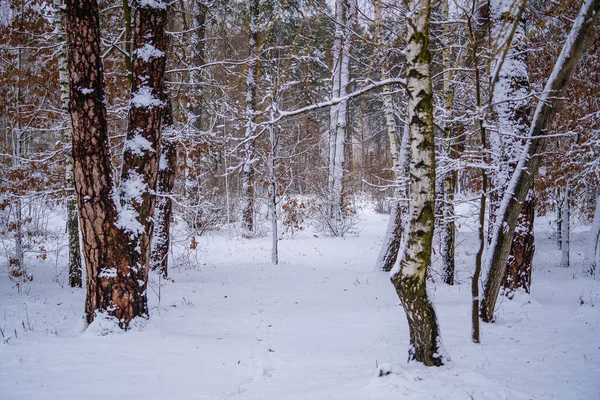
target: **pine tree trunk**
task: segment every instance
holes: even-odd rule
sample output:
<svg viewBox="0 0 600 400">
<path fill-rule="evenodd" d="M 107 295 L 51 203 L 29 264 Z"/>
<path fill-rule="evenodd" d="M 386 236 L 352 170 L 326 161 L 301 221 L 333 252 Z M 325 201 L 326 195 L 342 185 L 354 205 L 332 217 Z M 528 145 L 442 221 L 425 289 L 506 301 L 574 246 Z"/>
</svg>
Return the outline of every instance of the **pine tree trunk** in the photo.
<svg viewBox="0 0 600 400">
<path fill-rule="evenodd" d="M 125 146 L 119 204 L 115 203 L 108 141 L 102 59 L 101 61 L 98 7 L 96 0 L 68 0 L 66 4 L 65 25 L 69 61 L 70 89 L 69 107 L 73 132 L 74 177 L 80 216 L 86 271 L 87 294 L 85 310 L 87 322 L 91 323 L 98 314 L 105 314 L 116 319 L 121 327 L 126 329 L 135 317 L 147 317 L 148 312 L 146 292 L 148 263 L 154 208 L 154 193 L 157 173 L 162 109 L 161 94 L 164 72 L 164 24 L 166 17 L 166 5 L 160 0 L 149 2 L 136 0 L 134 15 L 134 48 L 132 97 L 129 116 L 129 125 Z"/>
<path fill-rule="evenodd" d="M 433 101 L 430 68 L 429 37 L 430 1 L 414 0 L 409 2 L 409 11 L 406 52 L 407 64 L 407 78 L 408 117 L 410 133 L 410 209 L 406 245 L 402 252 L 400 266 L 392 271 L 391 279 L 404 308 L 409 324 L 411 346 L 409 352 L 409 360 L 421 361 L 428 366 L 440 366 L 444 364 L 444 360 L 439 327 L 434 309 L 428 297 L 426 287 L 426 275 L 431 256 L 434 222 L 435 192 L 435 151 L 433 125 Z"/>
<path fill-rule="evenodd" d="M 165 98 L 166 106 L 163 121 L 163 134 L 161 142 L 162 153 L 159 165 L 158 179 L 156 187 L 157 196 L 155 208 L 154 227 L 150 260 L 150 269 L 159 271 L 164 278 L 168 278 L 168 256 L 170 245 L 170 228 L 172 217 L 172 213 L 173 203 L 170 197 L 174 186 L 176 173 L 177 161 L 177 152 L 172 133 L 168 130 L 173 126 L 173 119 L 171 101 Z"/>
<path fill-rule="evenodd" d="M 485 264 L 489 272 L 486 282 L 480 312 L 482 319 L 486 322 L 493 322 L 493 315 L 497 299 L 504 274 L 522 204 L 533 185 L 534 176 L 537 175 L 541 160 L 540 154 L 544 152 L 549 139 L 543 136 L 550 127 L 556 112 L 563 98 L 577 62 L 586 48 L 586 43 L 592 35 L 594 31 L 593 27 L 600 10 L 600 0 L 586 0 L 583 4 L 541 96 L 534 115 L 528 135 L 529 139 L 518 161 L 515 171 L 512 175 L 498 210 L 498 220 L 494 227 L 491 244 Z"/>
</svg>

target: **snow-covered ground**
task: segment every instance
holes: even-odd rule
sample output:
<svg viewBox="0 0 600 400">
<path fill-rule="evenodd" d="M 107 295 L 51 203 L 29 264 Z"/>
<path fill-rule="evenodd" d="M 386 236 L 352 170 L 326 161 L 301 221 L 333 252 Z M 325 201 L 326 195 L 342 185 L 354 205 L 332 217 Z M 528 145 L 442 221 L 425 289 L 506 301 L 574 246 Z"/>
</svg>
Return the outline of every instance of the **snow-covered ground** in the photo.
<svg viewBox="0 0 600 400">
<path fill-rule="evenodd" d="M 437 369 L 406 362 L 409 342 L 406 319 L 387 273 L 372 271 L 388 218 L 365 209 L 362 214 L 360 236 L 341 239 L 317 235 L 309 230 L 280 242 L 280 266 L 270 265 L 270 237 L 247 240 L 220 232 L 199 237 L 196 250 L 189 249 L 189 242 L 180 242 L 175 259 L 182 267 L 172 271 L 172 280 L 160 282 L 152 275 L 151 320 L 127 333 L 115 332 L 105 336 L 99 335 L 100 325 L 83 332 L 84 289 L 61 288 L 55 277 L 65 258 L 40 260 L 32 270 L 34 278 L 19 295 L 4 274 L 0 279 L 0 325 L 5 337 L 0 337 L 0 399 L 284 399 L 600 399 L 600 281 L 579 277 L 586 228 L 575 230 L 572 237 L 572 268 L 559 268 L 560 252 L 548 235 L 546 218 L 537 218 L 537 247 L 531 297 L 520 293 L 512 301 L 501 297 L 496 324 L 482 324 L 482 345 L 470 343 L 470 276 L 478 243 L 469 221 L 461 220 L 458 238 L 458 286 L 431 283 L 430 291 L 439 316 L 444 343 L 453 363 Z M 378 366 L 392 369 L 390 376 L 378 377 Z M 465 206 L 460 209 L 466 214 L 473 212 Z"/>
</svg>

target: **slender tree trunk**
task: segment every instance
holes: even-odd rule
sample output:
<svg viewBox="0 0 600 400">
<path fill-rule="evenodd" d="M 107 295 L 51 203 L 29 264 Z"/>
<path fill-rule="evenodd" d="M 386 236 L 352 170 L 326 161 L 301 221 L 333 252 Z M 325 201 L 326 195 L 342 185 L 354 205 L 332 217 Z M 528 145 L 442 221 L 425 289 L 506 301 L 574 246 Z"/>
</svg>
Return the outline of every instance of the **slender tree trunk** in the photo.
<svg viewBox="0 0 600 400">
<path fill-rule="evenodd" d="M 195 50 L 196 66 L 203 66 L 206 62 L 206 32 L 207 24 L 206 19 L 208 12 L 208 7 L 203 0 L 196 0 L 196 12 L 195 16 L 196 20 L 196 39 Z M 203 77 L 201 72 L 196 72 L 194 79 L 196 84 L 200 84 L 200 87 L 193 105 L 192 104 L 193 122 L 193 126 L 198 130 L 202 130 L 204 103 L 203 89 L 202 85 L 203 81 Z"/>
<path fill-rule="evenodd" d="M 344 179 L 346 134 L 348 117 L 348 102 L 344 101 L 330 107 L 329 150 L 328 200 L 330 227 L 333 235 L 343 237 L 345 220 L 343 200 L 343 187 Z M 336 28 L 333 49 L 333 70 L 331 98 L 338 98 L 348 94 L 350 50 L 352 41 L 350 24 L 354 19 L 356 8 L 355 0 L 336 0 L 335 7 Z"/>
<path fill-rule="evenodd" d="M 504 274 L 522 204 L 533 185 L 533 180 L 538 171 L 541 161 L 540 154 L 544 153 L 548 138 L 543 136 L 550 127 L 556 112 L 563 98 L 577 62 L 586 48 L 586 43 L 594 31 L 593 27 L 600 8 L 600 0 L 585 0 L 578 15 L 539 101 L 531 125 L 528 135 L 529 139 L 524 148 L 517 165 L 508 185 L 497 213 L 498 219 L 494 227 L 491 244 L 485 264 L 489 272 L 487 278 L 480 312 L 482 319 L 486 322 L 492 322 L 496 302 Z"/>
<path fill-rule="evenodd" d="M 125 67 L 128 81 L 130 85 L 133 83 L 132 70 L 132 29 L 132 22 L 131 7 L 128 0 L 122 0 L 122 6 L 124 19 L 125 31 L 124 45 L 125 49 Z"/>
<path fill-rule="evenodd" d="M 65 190 L 67 194 L 66 206 L 67 212 L 67 224 L 66 224 L 69 241 L 68 251 L 69 255 L 69 283 L 70 287 L 82 287 L 81 249 L 80 248 L 77 203 L 75 196 L 71 191 L 74 191 L 73 170 L 73 158 L 70 150 L 65 155 Z M 69 82 L 67 58 L 67 47 L 65 43 L 61 48 L 59 55 L 59 74 L 61 103 L 65 111 L 68 112 L 69 96 Z M 55 0 L 55 6 L 58 16 L 56 19 L 56 33 L 60 42 L 64 41 L 64 33 L 63 22 L 64 15 L 63 10 L 63 1 Z M 70 121 L 66 120 L 62 138 L 65 143 L 71 143 L 72 139 L 72 133 Z"/>
<path fill-rule="evenodd" d="M 591 229 L 588 235 L 585 254 L 584 255 L 584 274 L 591 276 L 595 276 L 598 266 L 598 255 L 599 251 L 598 247 L 600 236 L 600 194 L 596 199 L 596 203 L 594 216 Z"/>
<path fill-rule="evenodd" d="M 455 274 L 455 240 L 456 236 L 455 219 L 454 200 L 456 188 L 456 172 L 450 168 L 445 173 L 442 178 L 442 186 L 443 200 L 441 208 L 442 215 L 441 232 L 441 255 L 443 271 L 443 279 L 446 284 L 453 285 Z M 454 84 L 452 83 L 454 76 L 454 71 L 451 58 L 452 53 L 451 47 L 448 43 L 443 50 L 443 58 L 444 78 L 443 83 L 444 105 L 448 119 L 452 117 L 454 106 Z M 456 157 L 455 151 L 455 147 L 452 142 L 456 139 L 456 124 L 448 121 L 444 125 L 444 142 L 443 149 L 448 161 Z M 445 19 L 449 20 L 451 16 L 449 10 L 448 0 L 441 1 L 441 11 Z M 452 28 L 451 24 L 446 24 L 444 28 L 444 33 L 450 37 Z"/>
<path fill-rule="evenodd" d="M 475 260 L 475 268 L 471 282 L 472 308 L 471 316 L 472 318 L 472 341 L 475 343 L 480 343 L 480 324 L 478 312 L 480 303 L 479 294 L 479 283 L 482 270 L 483 258 L 485 246 L 485 219 L 486 205 L 488 197 L 488 176 L 485 168 L 481 168 L 481 192 L 479 212 L 479 224 L 478 228 L 479 246 Z M 483 41 L 483 30 L 480 28 L 486 24 L 482 21 L 489 19 L 488 12 L 490 11 L 485 6 L 477 8 L 477 3 L 473 1 L 471 14 L 477 17 L 476 24 L 478 26 L 473 26 L 473 18 L 469 16 L 468 23 L 469 31 L 472 43 L 472 55 L 475 83 L 476 105 L 480 111 L 482 108 L 482 97 L 479 53 L 481 45 Z M 489 164 L 489 143 L 484 122 L 484 115 L 480 113 L 476 115 L 475 126 L 479 130 L 484 162 Z"/>
<path fill-rule="evenodd" d="M 116 318 L 120 327 L 126 329 L 135 317 L 148 317 L 146 289 L 156 183 L 163 103 L 161 99 L 165 63 L 164 50 L 164 25 L 166 17 L 166 5 L 160 0 L 148 1 L 136 0 L 134 11 L 134 29 L 132 69 L 133 73 L 132 96 L 129 117 L 129 126 L 126 138 L 118 205 L 115 200 L 108 143 L 102 60 L 100 54 L 100 43 L 98 6 L 95 0 L 66 0 L 65 26 L 69 62 L 70 88 L 69 108 L 73 132 L 73 147 L 74 173 L 86 265 L 87 294 L 85 311 L 88 324 L 100 313 Z"/>
<path fill-rule="evenodd" d="M 23 229 L 23 214 L 22 216 L 23 205 L 19 196 L 17 196 L 14 201 L 15 214 L 14 215 L 15 220 L 14 227 L 15 248 L 14 255 L 10 260 L 10 274 L 18 280 L 17 287 L 20 294 L 21 284 L 21 280 L 26 276 L 24 260 Z M 12 165 L 15 170 L 21 168 L 21 158 L 23 155 L 23 133 L 21 121 L 21 85 L 19 76 L 17 77 L 15 103 L 17 118 L 16 126 L 12 130 L 12 134 L 13 160 Z M 22 49 L 17 49 L 17 62 L 18 70 L 22 71 Z"/>
<path fill-rule="evenodd" d="M 259 75 L 259 57 L 258 52 L 259 34 L 259 20 L 260 12 L 258 0 L 248 0 L 247 8 L 248 16 L 248 65 L 246 73 L 245 123 L 244 146 L 244 157 L 242 171 L 242 235 L 246 237 L 253 237 L 254 228 L 254 203 L 255 199 L 254 178 L 254 146 L 256 131 L 256 94 Z"/>
<path fill-rule="evenodd" d="M 408 117 L 410 133 L 410 203 L 409 222 L 405 246 L 402 252 L 400 265 L 391 271 L 391 279 L 405 310 L 409 325 L 411 346 L 409 352 L 409 360 L 421 361 L 428 366 L 440 366 L 444 364 L 444 358 L 439 328 L 435 311 L 427 295 L 426 282 L 427 269 L 430 262 L 434 225 L 435 189 L 435 151 L 433 125 L 433 101 L 430 68 L 429 38 L 430 0 L 411 0 L 409 6 L 406 53 L 407 65 L 407 78 Z"/>
<path fill-rule="evenodd" d="M 570 186 L 567 182 L 563 195 L 562 216 L 563 216 L 562 223 L 562 247 L 561 245 L 562 253 L 560 266 L 566 268 L 570 266 L 570 204 L 569 206 L 570 198 Z"/>
<path fill-rule="evenodd" d="M 270 200 L 269 207 L 272 226 L 272 249 L 271 260 L 273 264 L 278 265 L 278 244 L 277 199 L 277 180 L 275 175 L 277 144 L 277 140 L 275 134 L 275 127 L 272 123 L 269 127 L 269 140 L 270 144 L 269 161 L 269 184 Z M 274 120 L 274 105 L 271 106 L 271 120 Z"/>
<path fill-rule="evenodd" d="M 562 247 L 562 195 L 559 187 L 556 187 L 556 207 L 557 211 L 556 220 L 557 246 L 560 251 Z"/>
</svg>

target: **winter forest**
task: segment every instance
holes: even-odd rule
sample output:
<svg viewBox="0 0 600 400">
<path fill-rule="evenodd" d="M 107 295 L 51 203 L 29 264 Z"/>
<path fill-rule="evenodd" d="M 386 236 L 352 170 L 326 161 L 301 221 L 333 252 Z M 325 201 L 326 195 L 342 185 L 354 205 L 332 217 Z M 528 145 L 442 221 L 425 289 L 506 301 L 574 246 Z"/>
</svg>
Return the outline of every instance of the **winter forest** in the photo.
<svg viewBox="0 0 600 400">
<path fill-rule="evenodd" d="M 7 399 L 440 399 L 600 399 L 600 0 L 0 0 L 0 398 Z"/>
</svg>

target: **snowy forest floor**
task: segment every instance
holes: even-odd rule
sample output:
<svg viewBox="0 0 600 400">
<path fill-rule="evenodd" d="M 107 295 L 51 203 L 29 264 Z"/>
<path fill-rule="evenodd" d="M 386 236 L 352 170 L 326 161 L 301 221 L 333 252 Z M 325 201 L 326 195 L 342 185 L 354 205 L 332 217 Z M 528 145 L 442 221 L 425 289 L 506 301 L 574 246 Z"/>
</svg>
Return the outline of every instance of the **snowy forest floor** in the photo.
<svg viewBox="0 0 600 400">
<path fill-rule="evenodd" d="M 600 281 L 579 277 L 586 227 L 575 229 L 572 235 L 572 268 L 559 268 L 560 253 L 547 230 L 549 218 L 536 219 L 536 250 L 531 297 L 520 293 L 512 300 L 500 297 L 495 324 L 482 324 L 482 345 L 470 341 L 470 281 L 478 239 L 468 218 L 460 221 L 457 254 L 457 285 L 451 287 L 437 281 L 429 286 L 441 325 L 444 344 L 453 362 L 439 369 L 406 362 L 409 339 L 407 322 L 387 273 L 372 271 L 388 218 L 365 208 L 361 215 L 359 236 L 334 239 L 308 230 L 280 242 L 280 266 L 270 265 L 270 237 L 247 240 L 224 233 L 210 233 L 197 238 L 198 246 L 192 251 L 187 240 L 176 245 L 174 260 L 180 265 L 171 272 L 172 280 L 160 282 L 152 275 L 150 298 L 151 320 L 127 333 L 113 331 L 102 337 L 100 323 L 83 332 L 84 289 L 60 288 L 65 249 L 58 259 L 37 260 L 31 269 L 34 279 L 18 294 L 4 272 L 0 280 L 0 324 L 5 338 L 0 337 L 0 399 L 237 399 L 575 399 L 600 399 Z M 377 377 L 377 365 L 392 369 L 390 376 Z M 475 214 L 466 204 L 461 209 L 464 215 Z"/>
</svg>

